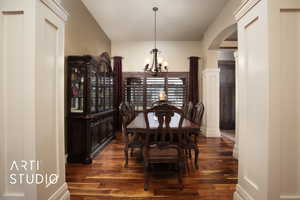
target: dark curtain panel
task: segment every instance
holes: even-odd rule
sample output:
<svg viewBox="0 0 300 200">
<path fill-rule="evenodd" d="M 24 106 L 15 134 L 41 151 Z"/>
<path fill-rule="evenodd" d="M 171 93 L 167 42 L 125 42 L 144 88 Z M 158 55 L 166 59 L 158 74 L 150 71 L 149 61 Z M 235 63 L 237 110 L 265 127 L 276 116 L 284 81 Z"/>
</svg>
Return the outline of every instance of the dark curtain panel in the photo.
<svg viewBox="0 0 300 200">
<path fill-rule="evenodd" d="M 198 103 L 199 99 L 198 82 L 198 73 L 199 61 L 199 57 L 189 57 L 190 61 L 189 78 L 189 86 L 188 101 L 190 101 L 194 103 L 194 104 Z"/>
<path fill-rule="evenodd" d="M 114 105 L 117 110 L 116 117 L 115 116 L 116 123 L 115 123 L 118 129 L 122 128 L 121 127 L 121 122 L 119 112 L 119 106 L 122 101 L 122 63 L 122 57 L 118 56 L 114 56 L 116 57 L 113 57 L 113 71 L 115 75 L 114 82 L 114 89 L 115 93 L 114 98 Z"/>
</svg>

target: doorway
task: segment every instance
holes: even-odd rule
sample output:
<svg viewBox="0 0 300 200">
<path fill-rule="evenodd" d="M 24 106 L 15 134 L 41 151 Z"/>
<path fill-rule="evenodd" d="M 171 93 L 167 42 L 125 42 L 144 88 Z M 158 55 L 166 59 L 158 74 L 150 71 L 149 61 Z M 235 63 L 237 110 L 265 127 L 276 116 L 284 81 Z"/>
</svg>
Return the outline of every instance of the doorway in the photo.
<svg viewBox="0 0 300 200">
<path fill-rule="evenodd" d="M 220 128 L 222 136 L 227 138 L 235 142 L 235 121 L 236 115 L 235 117 L 236 110 L 235 112 L 236 105 L 235 98 L 236 100 L 235 75 L 235 61 L 233 56 L 234 52 L 233 50 L 220 50 L 219 53 L 218 67 L 220 68 L 220 124 Z"/>
</svg>

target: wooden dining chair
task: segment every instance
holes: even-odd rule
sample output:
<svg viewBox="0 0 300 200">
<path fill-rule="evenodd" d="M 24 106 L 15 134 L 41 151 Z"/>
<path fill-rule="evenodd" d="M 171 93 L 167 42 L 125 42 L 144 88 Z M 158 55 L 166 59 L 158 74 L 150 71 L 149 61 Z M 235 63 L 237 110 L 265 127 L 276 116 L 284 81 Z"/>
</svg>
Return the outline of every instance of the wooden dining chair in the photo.
<svg viewBox="0 0 300 200">
<path fill-rule="evenodd" d="M 187 141 L 187 143 L 186 147 L 188 147 L 190 157 L 191 159 L 191 150 L 194 150 L 195 158 L 194 162 L 197 169 L 199 168 L 198 163 L 199 152 L 198 143 L 198 139 L 201 132 L 200 128 L 199 131 L 189 133 L 188 138 L 184 141 Z M 194 110 L 193 119 L 192 117 L 192 122 L 199 125 L 199 127 L 201 127 L 203 115 L 204 113 L 204 107 L 203 103 L 199 103 L 195 106 Z"/>
<path fill-rule="evenodd" d="M 190 120 L 192 120 L 193 114 L 193 107 L 194 107 L 192 102 L 190 102 L 184 106 L 184 117 Z"/>
<path fill-rule="evenodd" d="M 133 152 L 135 148 L 141 148 L 142 146 L 141 140 L 140 139 L 136 133 L 132 133 L 127 131 L 127 126 L 133 119 L 132 108 L 128 107 L 129 104 L 127 103 L 122 102 L 119 107 L 119 112 L 121 116 L 122 120 L 123 133 L 124 139 L 124 148 L 125 162 L 124 167 L 127 168 L 128 166 L 128 150 L 131 149 L 131 155 L 133 155 Z"/>
<path fill-rule="evenodd" d="M 183 188 L 182 179 L 182 172 L 184 165 L 184 161 L 183 144 L 184 146 L 183 135 L 184 133 L 180 130 L 182 127 L 183 119 L 184 119 L 182 110 L 174 106 L 166 104 L 155 106 L 148 110 L 144 111 L 145 120 L 147 129 L 147 131 L 144 142 L 143 150 L 145 175 L 144 190 L 148 190 L 149 184 L 149 175 L 148 171 L 149 165 L 157 163 L 172 163 L 177 165 L 178 173 L 178 180 L 181 188 Z M 153 113 L 157 118 L 158 124 L 158 128 L 150 128 L 149 121 L 149 113 Z M 176 131 L 172 130 L 170 127 L 171 118 L 175 115 L 176 112 L 180 117 L 179 122 L 176 128 Z"/>
<path fill-rule="evenodd" d="M 198 103 L 195 107 L 194 115 L 193 116 L 192 121 L 197 124 L 200 125 L 202 124 L 202 120 L 204 112 L 204 105 L 201 101 L 201 103 Z"/>
<path fill-rule="evenodd" d="M 125 103 L 125 104 L 127 108 L 128 113 L 127 114 L 129 115 L 130 119 L 131 122 L 135 117 L 135 112 L 134 105 L 132 103 L 126 102 Z"/>
</svg>

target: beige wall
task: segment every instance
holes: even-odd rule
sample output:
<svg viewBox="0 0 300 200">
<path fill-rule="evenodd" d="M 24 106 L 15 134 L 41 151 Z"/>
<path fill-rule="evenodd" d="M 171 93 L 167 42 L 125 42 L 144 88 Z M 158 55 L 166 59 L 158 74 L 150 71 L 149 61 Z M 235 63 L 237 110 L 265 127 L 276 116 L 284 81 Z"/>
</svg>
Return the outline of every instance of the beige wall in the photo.
<svg viewBox="0 0 300 200">
<path fill-rule="evenodd" d="M 188 57 L 193 56 L 197 56 L 202 58 L 201 45 L 201 41 L 158 41 L 158 49 L 162 52 L 160 56 L 168 62 L 170 72 L 189 72 L 189 61 Z M 123 71 L 128 72 L 142 72 L 144 68 L 146 58 L 152 59 L 150 52 L 154 45 L 153 41 L 143 41 L 139 42 L 129 41 L 125 41 L 123 42 L 112 42 L 112 56 L 120 56 L 124 57 L 123 62 Z M 202 99 L 202 61 L 200 58 L 199 67 L 199 99 Z"/>
<path fill-rule="evenodd" d="M 110 40 L 95 20 L 81 1 L 82 0 L 59 0 L 63 6 L 69 13 L 69 17 L 66 23 L 65 28 L 65 56 L 74 55 L 86 55 L 88 54 L 96 56 L 104 52 L 111 54 L 111 42 Z M 65 136 L 67 139 L 67 126 L 66 126 Z M 66 66 L 65 68 L 65 74 L 66 72 Z M 67 107 L 65 104 L 65 110 Z M 65 77 L 65 81 L 67 80 Z M 66 87 L 65 92 L 66 94 Z"/>
<path fill-rule="evenodd" d="M 70 15 L 66 24 L 65 45 L 65 56 L 72 55 L 80 55 L 85 54 L 98 55 L 104 52 L 111 53 L 111 41 L 103 31 L 93 17 L 88 11 L 84 5 L 80 0 L 61 0 L 63 7 L 68 11 Z"/>
<path fill-rule="evenodd" d="M 159 50 L 161 51 L 160 57 L 164 58 L 168 63 L 169 67 L 169 71 L 178 72 L 182 71 L 186 72 L 189 71 L 189 62 L 188 57 L 193 56 L 197 56 L 202 57 L 201 48 L 201 42 L 193 41 L 159 41 L 157 45 Z M 150 52 L 154 47 L 153 41 L 124 41 L 120 42 L 112 42 L 112 56 L 120 56 L 124 57 L 123 64 L 123 71 L 137 72 L 138 71 L 142 73 L 146 58 L 151 59 L 152 57 Z"/>
</svg>

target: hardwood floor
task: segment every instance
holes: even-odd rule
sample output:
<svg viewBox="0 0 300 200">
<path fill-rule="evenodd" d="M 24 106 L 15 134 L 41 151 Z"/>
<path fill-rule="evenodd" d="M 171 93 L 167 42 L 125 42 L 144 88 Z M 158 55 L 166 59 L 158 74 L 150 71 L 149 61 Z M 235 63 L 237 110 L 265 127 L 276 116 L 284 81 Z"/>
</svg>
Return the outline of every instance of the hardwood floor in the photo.
<svg viewBox="0 0 300 200">
<path fill-rule="evenodd" d="M 72 200 L 94 200 L 98 199 L 109 200 L 140 200 L 144 199 L 149 200 L 213 200 L 232 200 L 237 180 L 237 161 L 232 156 L 233 144 L 229 139 L 215 138 L 209 138 L 201 137 L 199 143 L 200 152 L 199 169 L 197 171 L 190 161 L 183 180 L 184 186 L 184 190 L 179 190 L 177 182 L 176 173 L 172 174 L 164 172 L 165 166 L 160 166 L 159 173 L 151 175 L 149 192 L 143 190 L 144 179 L 143 164 L 136 159 L 136 156 L 130 157 L 128 168 L 124 168 L 124 159 L 122 139 L 119 133 L 117 138 L 102 151 L 90 165 L 78 164 L 67 164 L 66 169 L 66 177 Z"/>
</svg>

